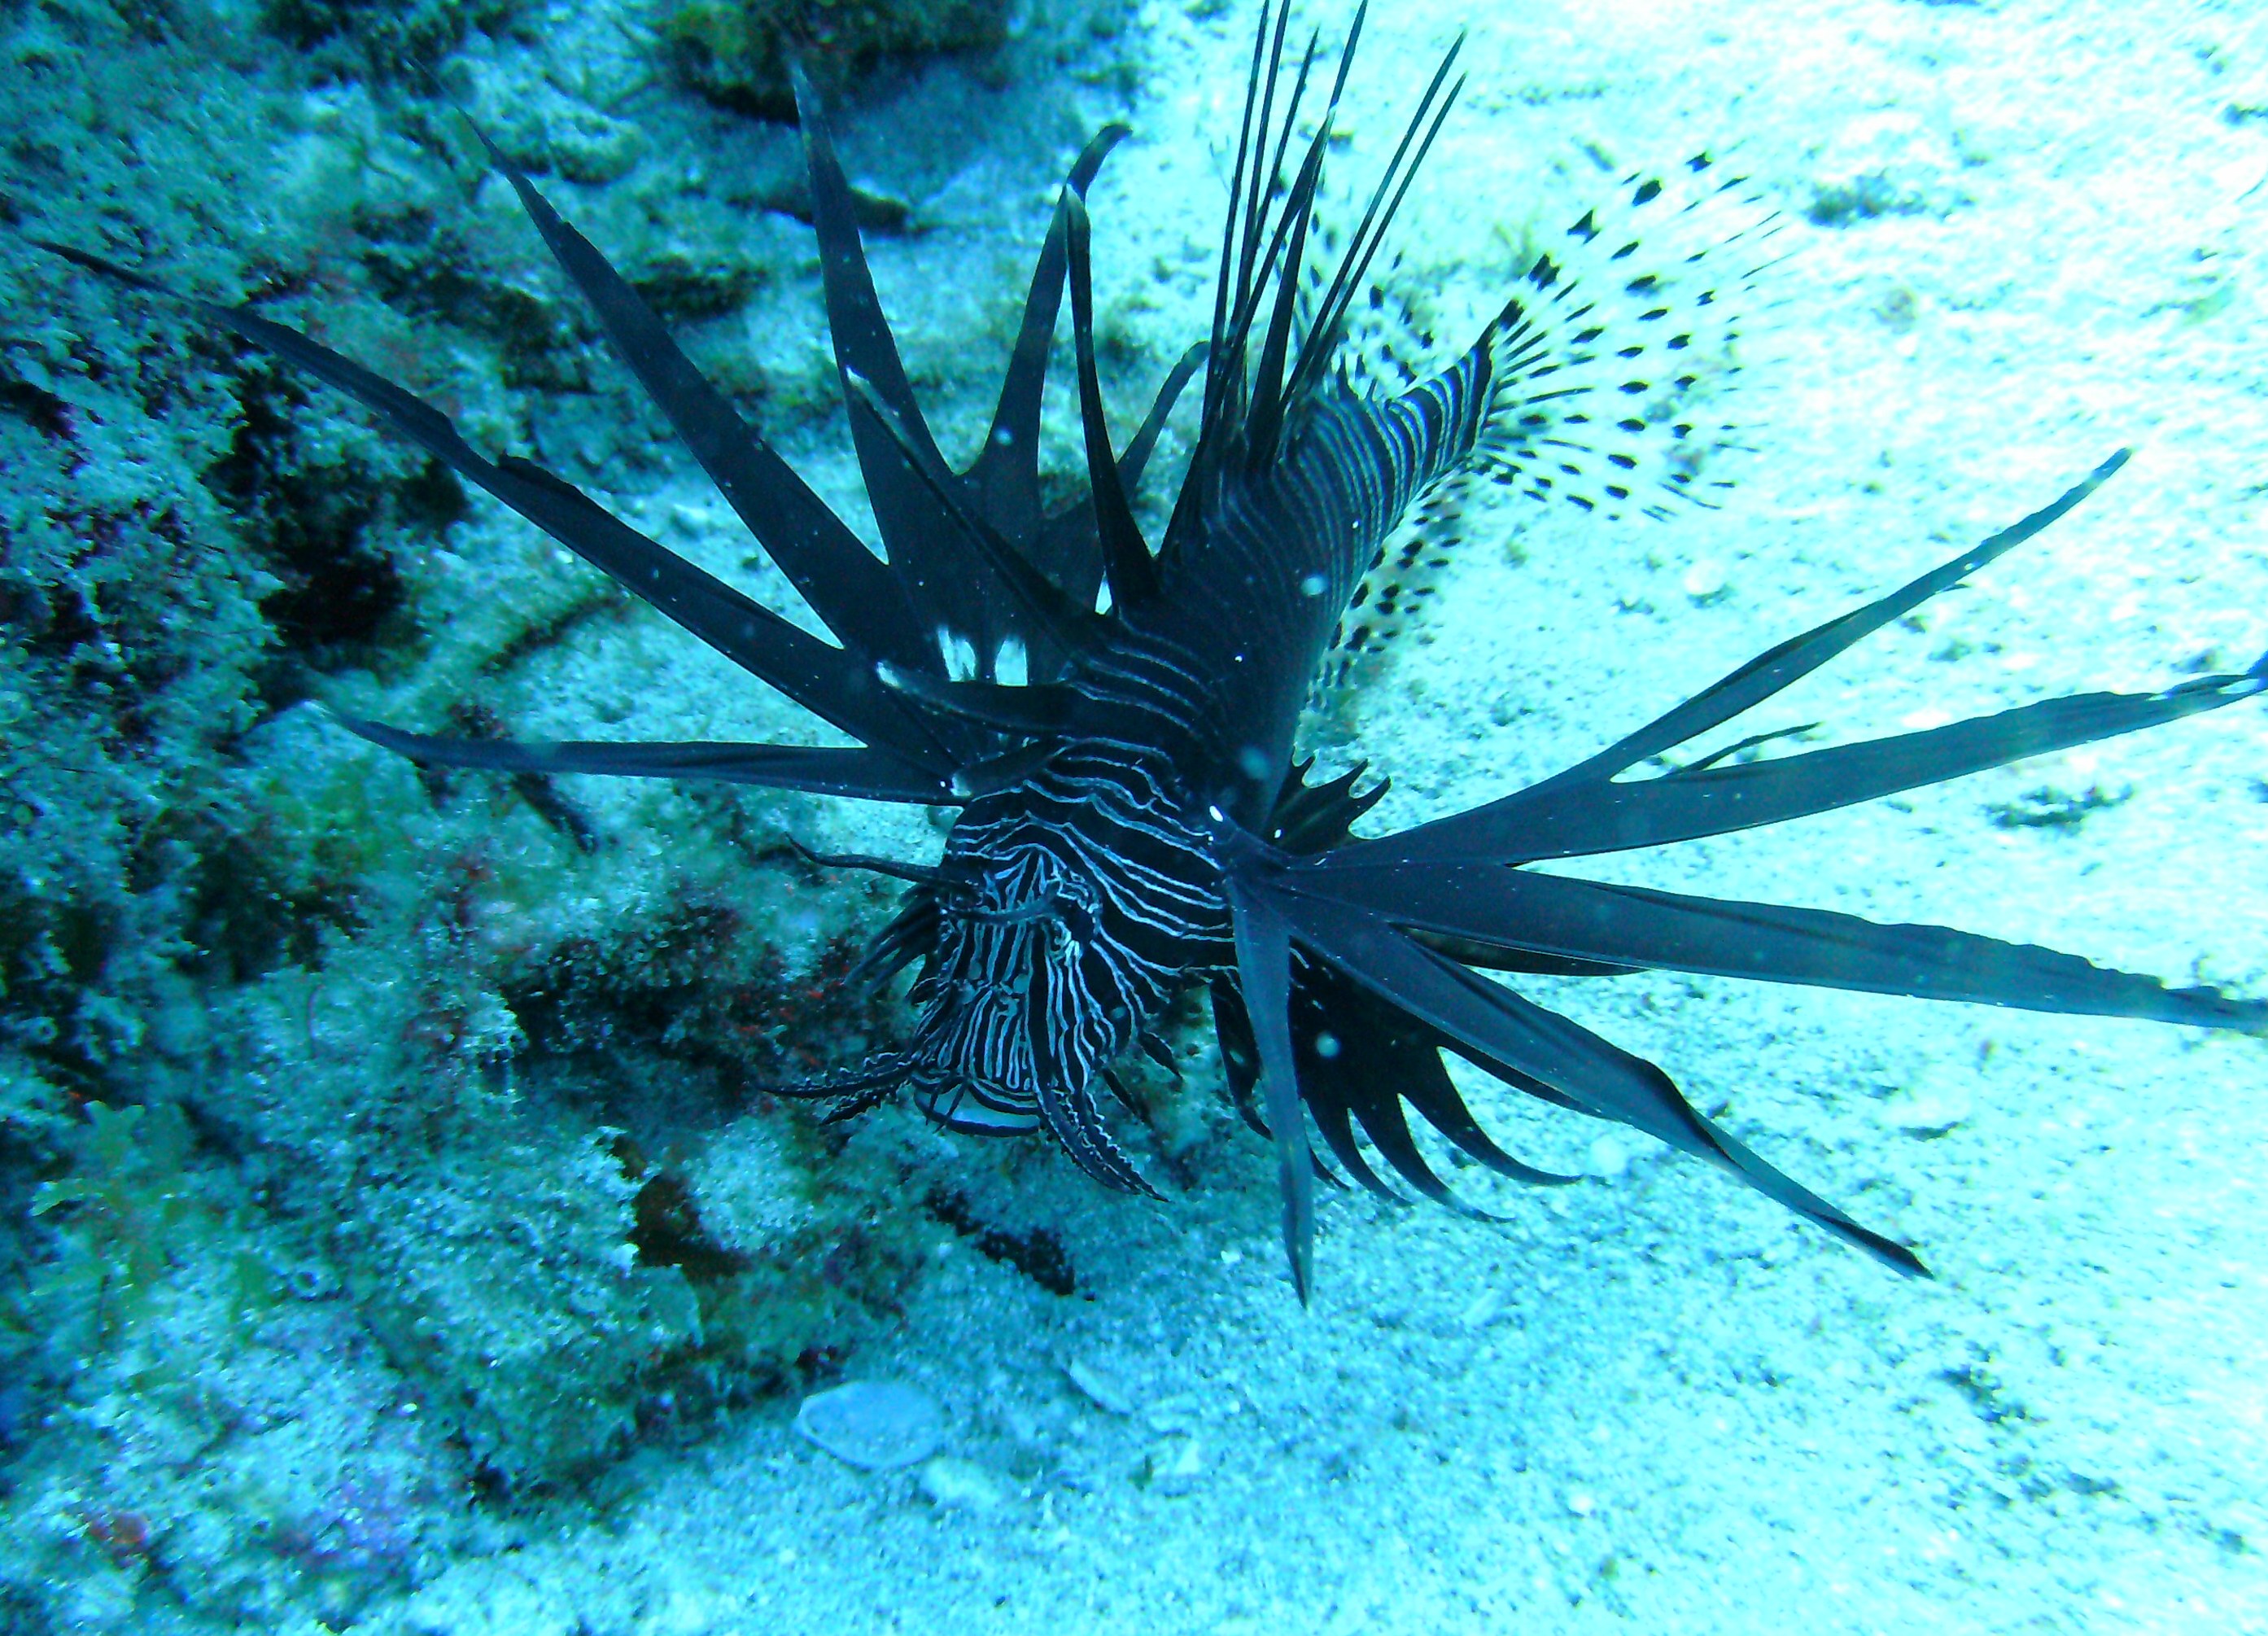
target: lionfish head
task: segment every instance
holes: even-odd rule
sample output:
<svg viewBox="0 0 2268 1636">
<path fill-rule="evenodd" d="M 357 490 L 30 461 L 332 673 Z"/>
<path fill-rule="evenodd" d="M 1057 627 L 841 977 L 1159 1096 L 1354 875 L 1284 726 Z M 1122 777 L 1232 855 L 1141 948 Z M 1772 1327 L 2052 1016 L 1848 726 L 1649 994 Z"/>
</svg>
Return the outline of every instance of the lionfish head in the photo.
<svg viewBox="0 0 2268 1636">
<path fill-rule="evenodd" d="M 1109 1071 L 1189 979 L 1192 957 L 1228 962 L 1227 913 L 1203 829 L 1188 819 L 1167 767 L 1118 745 L 1068 745 L 1017 789 L 971 803 L 954 827 L 939 882 L 930 888 L 926 960 L 910 997 L 924 1010 L 909 1046 L 893 1065 L 924 1114 L 953 1130 L 1007 1135 L 1044 1127 L 1089 1175 L 1127 1191 L 1152 1192 L 1112 1139 L 1095 1093 L 1098 1084 L 1116 1089 Z M 887 933 L 877 947 L 894 958 L 914 947 Z"/>
</svg>

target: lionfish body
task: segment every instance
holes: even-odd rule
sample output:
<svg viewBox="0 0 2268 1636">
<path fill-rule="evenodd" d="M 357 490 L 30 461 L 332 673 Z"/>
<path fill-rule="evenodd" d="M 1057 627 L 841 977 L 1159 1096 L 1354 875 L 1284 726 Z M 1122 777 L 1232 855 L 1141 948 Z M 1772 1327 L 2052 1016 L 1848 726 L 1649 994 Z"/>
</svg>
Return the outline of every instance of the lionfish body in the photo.
<svg viewBox="0 0 2268 1636">
<path fill-rule="evenodd" d="M 865 963 L 877 980 L 914 967 L 917 1021 L 903 1047 L 806 1090 L 851 1111 L 901 1093 L 954 1129 L 1050 1134 L 1084 1170 L 1116 1188 L 1149 1190 L 1112 1136 L 1096 1091 L 1186 989 L 1209 990 L 1229 1092 L 1275 1148 L 1293 1281 L 1307 1290 L 1314 1179 L 1337 1174 L 1399 1200 L 1373 1157 L 1416 1192 L 1461 1209 L 1418 1145 L 1410 1113 L 1474 1162 L 1522 1182 L 1553 1183 L 1489 1139 L 1447 1076 L 1444 1053 L 1549 1104 L 1632 1126 L 1717 1166 L 1904 1271 L 1920 1262 L 1779 1172 L 1693 1109 L 1666 1075 L 1481 971 L 1605 976 L 1648 968 L 2258 1031 L 2268 1005 L 2102 969 L 2075 957 L 1937 928 L 1591 882 L 1523 866 L 1716 835 L 1813 814 L 2219 707 L 2268 688 L 2268 662 L 2148 695 L 2084 694 L 1889 738 L 1740 760 L 1769 733 L 1651 776 L 1631 776 L 1752 708 L 2052 523 L 2124 461 L 2117 454 L 2058 501 L 1876 602 L 1787 640 L 1584 763 L 1484 807 L 1376 839 L 1350 834 L 1381 789 L 1357 793 L 1355 773 L 1313 785 L 1294 748 L 1300 715 L 1410 521 L 1476 471 L 1535 494 L 1640 509 L 1638 447 L 1668 443 L 1668 490 L 1690 485 L 1685 328 L 1670 284 L 1616 239 L 1577 277 L 1543 257 L 1469 349 L 1440 372 L 1381 390 L 1349 366 L 1373 256 L 1456 92 L 1448 55 L 1336 261 L 1309 263 L 1326 136 L 1362 24 L 1358 12 L 1322 119 L 1300 122 L 1315 49 L 1285 74 L 1286 14 L 1269 5 L 1256 36 L 1209 338 L 1176 365 L 1133 441 L 1113 449 L 1095 370 L 1085 192 L 1121 130 L 1105 131 L 1074 166 L 1042 250 L 990 433 L 971 468 L 950 469 L 924 423 L 869 278 L 848 189 L 808 87 L 798 82 L 832 340 L 884 556 L 865 546 L 694 369 L 642 300 L 500 154 L 492 156 L 622 356 L 748 527 L 837 639 L 821 642 L 629 527 L 563 481 L 519 459 L 482 457 L 432 407 L 299 334 L 245 310 L 188 300 L 193 311 L 320 377 L 856 743 L 854 747 L 456 741 L 353 721 L 348 726 L 419 762 L 499 770 L 705 778 L 960 809 L 936 866 L 849 859 L 914 882 Z M 1036 445 L 1047 355 L 1069 292 L 1089 492 L 1053 516 L 1041 504 Z M 1130 505 L 1167 414 L 1201 367 L 1203 401 L 1187 470 L 1155 549 Z M 86 253 L 49 246 L 86 269 L 147 290 L 159 286 Z M 1602 317 L 1602 291 L 1630 309 L 1620 330 Z M 1570 248 L 1601 234 L 1587 215 Z M 1662 191 L 1634 178 L 1634 205 Z"/>
<path fill-rule="evenodd" d="M 925 1110 L 962 1130 L 1016 1131 L 1043 1124 L 1088 1175 L 1128 1190 L 1151 1190 L 1111 1141 L 1092 1087 L 1187 985 L 1234 970 L 1233 918 L 1216 843 L 1225 826 L 1261 832 L 1274 811 L 1313 679 L 1384 542 L 1415 502 L 1470 459 L 1486 410 L 1494 329 L 1454 368 L 1394 399 L 1368 399 L 1331 381 L 1309 405 L 1299 438 L 1279 457 L 1231 476 L 1195 515 L 1201 544 L 1169 554 L 1152 595 L 1128 604 L 1108 645 L 1073 657 L 1059 683 L 1072 701 L 1047 761 L 1012 788 L 965 807 L 946 842 L 944 872 L 969 884 L 941 898 L 936 951 L 912 997 L 926 1012 L 904 1066 Z"/>
<path fill-rule="evenodd" d="M 967 884 L 941 896 L 936 953 L 912 997 L 928 1008 L 907 1060 L 908 1079 L 933 1115 L 967 1130 L 1047 1127 L 1088 1173 L 1121 1187 L 1147 1187 L 1112 1146 L 1091 1092 L 1094 1081 L 1186 985 L 1234 968 L 1232 917 L 1214 843 L 1223 822 L 1259 831 L 1271 814 L 1311 681 L 1381 544 L 1415 499 L 1469 456 L 1479 416 L 1462 411 L 1469 367 L 1396 400 L 1375 403 L 1342 393 L 1322 409 L 1295 450 L 1237 485 L 1204 515 L 1204 549 L 1186 554 L 1149 601 L 1130 607 L 1108 650 L 1073 660 L 1059 684 L 1072 696 L 1071 731 L 1027 778 L 965 807 L 946 843 L 943 873 Z"/>
</svg>

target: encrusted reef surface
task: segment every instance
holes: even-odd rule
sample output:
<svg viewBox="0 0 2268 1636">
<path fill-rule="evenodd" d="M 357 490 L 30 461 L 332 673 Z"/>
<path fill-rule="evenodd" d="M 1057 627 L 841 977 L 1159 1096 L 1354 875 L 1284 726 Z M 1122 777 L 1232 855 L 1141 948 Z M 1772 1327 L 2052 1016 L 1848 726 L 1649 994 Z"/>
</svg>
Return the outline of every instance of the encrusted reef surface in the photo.
<svg viewBox="0 0 2268 1636">
<path fill-rule="evenodd" d="M 761 1087 L 854 1059 L 903 1019 L 843 980 L 895 893 L 804 860 L 789 843 L 925 858 L 939 835 L 926 814 L 645 783 L 423 775 L 328 723 L 324 704 L 431 732 L 661 739 L 792 737 L 799 716 L 305 380 L 23 244 L 59 239 L 301 327 L 441 404 L 480 446 L 529 453 L 776 608 L 797 606 L 608 356 L 463 122 L 476 120 L 676 326 L 688 350 L 847 517 L 859 516 L 780 74 L 783 18 L 812 42 L 915 383 L 960 448 L 980 432 L 1058 175 L 1096 124 L 1136 127 L 1094 190 L 1105 383 L 1129 414 L 1206 317 L 1210 250 L 1251 20 L 1241 6 L 1085 0 L 18 0 L 0 7 L 0 1631 L 616 1632 L 911 1629 L 2268 1630 L 2268 1454 L 2256 1359 L 2268 1337 L 2268 1073 L 2257 1043 L 1642 976 L 1552 1000 L 1664 1064 L 1715 1116 L 1783 1133 L 1774 1158 L 1923 1244 L 1940 1280 L 1906 1286 L 1657 1153 L 1491 1108 L 1533 1160 L 1587 1175 L 1549 1196 L 1485 1197 L 1507 1226 L 1329 1203 L 1323 1288 L 1303 1315 L 1278 1275 L 1270 1167 L 1221 1109 L 1199 1029 L 1127 1134 L 1169 1205 L 1099 1196 L 1044 1147 L 948 1139 L 897 1110 L 830 1131 Z M 2017 517 L 2124 443 L 2140 457 L 2054 534 L 1811 684 L 1790 719 L 1863 732 L 2249 660 L 2265 639 L 2268 38 L 2245 8 L 2166 4 L 1467 6 L 1418 0 L 1376 8 L 1341 149 L 1353 185 L 1462 24 L 1474 82 L 1410 203 L 1397 280 L 1423 320 L 1481 310 L 1521 252 L 1638 166 L 1726 144 L 1787 227 L 1748 334 L 1737 486 L 1723 509 L 1619 530 L 1491 501 L 1419 630 L 1338 728 L 1397 779 L 1381 822 L 1465 805 L 1581 754 L 1755 651 Z M 1652 883 L 1960 924 L 2178 976 L 2268 987 L 2268 729 L 2250 709 L 1671 861 Z M 882 1422 L 799 1436 L 797 1402 L 847 1378 L 921 1430 L 902 1467 Z M 1071 471 L 1077 429 L 1059 393 L 1048 431 Z"/>
<path fill-rule="evenodd" d="M 895 1020 L 843 979 L 889 895 L 801 862 L 787 843 L 874 838 L 824 804 L 644 785 L 603 788 L 418 772 L 327 723 L 313 700 L 453 732 L 765 736 L 776 707 L 582 569 L 300 380 L 151 302 L 101 290 L 11 238 L 0 268 L 0 1271 L 1 1628 L 241 1628 L 358 1619 L 463 1554 L 506 1549 L 550 1503 L 607 1492 L 629 1454 L 705 1435 L 724 1412 L 830 1379 L 859 1340 L 898 1319 L 922 1263 L 968 1224 L 933 1141 L 901 1121 L 827 1132 L 759 1089 L 854 1058 Z M 604 492 L 674 545 L 791 604 L 613 366 L 476 149 L 462 113 L 538 175 L 772 432 L 830 473 L 833 394 L 792 132 L 714 106 L 718 75 L 770 73 L 777 6 L 36 4 L 0 13 L 0 221 L 134 261 L 202 295 L 246 298 L 410 382 L 489 446 L 523 450 Z M 906 95 L 908 49 L 984 46 L 982 76 L 1042 80 L 1110 18 L 1083 10 L 1065 38 L 964 7 L 887 3 L 833 15 L 811 55 L 843 94 Z M 1027 230 L 1074 111 L 1027 95 L 1012 207 L 964 225 L 940 255 L 989 255 Z M 1016 314 L 1008 282 L 951 315 L 990 350 Z M 960 156 L 928 154 L 888 173 L 926 196 Z M 878 842 L 916 852 L 936 835 L 917 814 Z M 935 344 L 925 379 L 956 392 L 958 353 Z M 908 236 L 924 225 L 873 191 L 880 225 Z M 696 75 L 677 47 L 691 32 L 711 42 Z"/>
</svg>

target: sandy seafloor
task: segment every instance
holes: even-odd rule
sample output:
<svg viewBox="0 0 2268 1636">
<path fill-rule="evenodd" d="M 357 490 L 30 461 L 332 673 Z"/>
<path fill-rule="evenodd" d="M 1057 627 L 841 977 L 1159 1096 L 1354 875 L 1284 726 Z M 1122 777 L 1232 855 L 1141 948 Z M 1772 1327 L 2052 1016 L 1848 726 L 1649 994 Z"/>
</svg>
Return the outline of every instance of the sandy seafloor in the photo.
<svg viewBox="0 0 2268 1636">
<path fill-rule="evenodd" d="M 565 1499 L 516 1514 L 510 1547 L 468 1553 L 361 1610 L 362 1628 L 457 1633 L 1039 1631 L 2268 1632 L 2268 1062 L 2257 1043 L 2161 1028 L 1651 976 L 1539 992 L 1674 1075 L 1693 1100 L 1809 1184 L 1919 1248 L 1936 1279 L 1904 1282 L 1689 1161 L 1498 1108 L 1518 1152 L 1590 1173 L 1570 1190 L 1495 1196 L 1506 1225 L 1327 1198 L 1314 1305 L 1303 1312 L 1282 1275 L 1269 1155 L 1225 1134 L 1160 1205 L 1103 1194 L 1066 1166 L 940 1139 L 928 1161 L 989 1210 L 1059 1232 L 1079 1283 L 1068 1299 L 967 1249 L 943 1257 L 846 1373 L 925 1388 L 949 1419 L 944 1476 L 856 1471 L 794 1434 L 792 1399 L 743 1409 L 691 1444 L 643 1451 L 602 1512 Z M 1711 147 L 1730 155 L 1786 225 L 1742 343 L 1734 488 L 1719 509 L 1620 526 L 1509 500 L 1483 507 L 1424 628 L 1362 701 L 1358 741 L 1395 785 L 1373 827 L 1453 809 L 1556 770 L 1779 638 L 1904 579 L 2048 499 L 2119 446 L 2137 457 L 2095 499 L 1910 627 L 1873 637 L 1764 717 L 1858 737 L 2090 687 L 2159 688 L 2192 667 L 2241 668 L 2268 640 L 2267 33 L 2240 7 L 2162 4 L 1461 5 L 1395 0 L 1376 8 L 1359 81 L 1357 169 L 1459 26 L 1472 82 L 1401 228 L 1418 277 L 1469 301 L 1521 222 L 1557 220 L 1620 172 Z M 1886 804 L 1601 867 L 1667 887 L 1956 925 L 2162 975 L 2268 992 L 2268 719 L 2250 705 Z M 1202 321 L 1201 267 L 1249 19 L 1146 4 L 1104 52 L 1131 70 L 1076 86 L 982 91 L 950 63 L 838 120 L 859 173 L 924 203 L 934 231 L 875 251 L 884 302 L 933 307 L 963 216 L 990 234 L 1003 176 L 1034 238 L 1071 114 L 1134 126 L 1093 195 L 1105 305 L 1154 282 L 1129 380 L 1150 379 Z M 1996 825 L 1995 804 L 2095 786 L 2132 794 L 2071 830 Z M 821 817 L 798 803 L 819 838 L 892 849 L 935 842 L 914 815 Z M 671 719 L 649 674 L 622 670 L 641 732 Z M 1066 1375 L 1074 1360 L 1116 1381 L 1131 1413 L 1106 1412 Z M 1866 180 L 1880 211 L 1817 221 L 1816 201 Z M 452 548 L 468 559 L 512 527 L 482 512 Z M 644 621 L 641 664 L 681 649 Z"/>
</svg>

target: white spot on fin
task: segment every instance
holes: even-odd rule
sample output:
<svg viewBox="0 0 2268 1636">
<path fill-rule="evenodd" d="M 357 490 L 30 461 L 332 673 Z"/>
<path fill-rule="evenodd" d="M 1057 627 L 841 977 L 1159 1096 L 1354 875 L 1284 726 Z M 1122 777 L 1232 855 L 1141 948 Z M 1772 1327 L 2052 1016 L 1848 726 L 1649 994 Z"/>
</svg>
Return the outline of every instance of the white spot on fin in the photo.
<svg viewBox="0 0 2268 1636">
<path fill-rule="evenodd" d="M 976 650 L 970 640 L 952 631 L 949 627 L 939 625 L 936 633 L 947 679 L 957 682 L 975 680 L 976 674 Z"/>
</svg>

